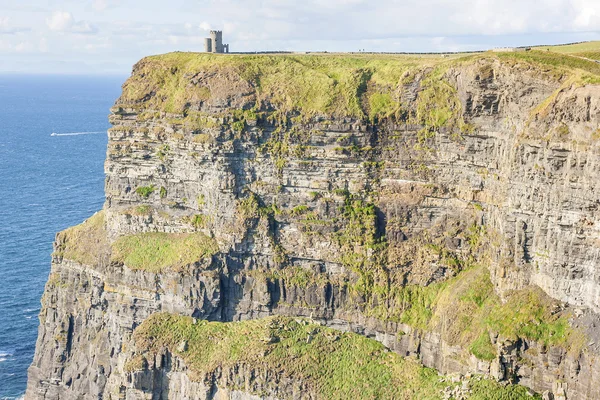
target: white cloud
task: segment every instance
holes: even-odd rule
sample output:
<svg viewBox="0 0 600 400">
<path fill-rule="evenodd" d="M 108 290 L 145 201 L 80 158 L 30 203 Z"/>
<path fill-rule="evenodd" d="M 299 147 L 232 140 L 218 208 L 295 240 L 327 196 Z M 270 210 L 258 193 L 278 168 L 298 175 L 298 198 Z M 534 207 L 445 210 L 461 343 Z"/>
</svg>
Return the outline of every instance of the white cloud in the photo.
<svg viewBox="0 0 600 400">
<path fill-rule="evenodd" d="M 66 31 L 72 27 L 74 23 L 74 19 L 71 13 L 62 11 L 55 11 L 51 17 L 47 18 L 46 23 L 50 30 L 55 31 Z"/>
<path fill-rule="evenodd" d="M 93 26 L 88 22 L 82 21 L 77 23 L 72 26 L 72 32 L 86 34 L 94 33 L 98 30 Z"/>
<path fill-rule="evenodd" d="M 26 52 L 31 50 L 31 46 L 29 42 L 19 42 L 14 48 L 16 52 L 21 53 Z"/>
<path fill-rule="evenodd" d="M 108 6 L 108 4 L 107 0 L 94 0 L 92 6 L 95 10 L 100 11 L 101 11 L 105 10 Z"/>
<path fill-rule="evenodd" d="M 62 11 L 54 11 L 50 17 L 46 19 L 46 24 L 51 31 L 60 32 L 68 32 L 86 34 L 96 32 L 96 28 L 88 22 L 84 21 L 76 21 L 70 12 Z"/>
<path fill-rule="evenodd" d="M 25 32 L 29 30 L 28 28 L 13 26 L 11 23 L 11 19 L 8 17 L 1 17 L 0 15 L 0 34 L 13 34 L 23 32 Z"/>
<path fill-rule="evenodd" d="M 46 37 L 42 37 L 39 42 L 39 44 L 38 48 L 41 53 L 45 53 L 49 52 L 48 41 Z"/>
<path fill-rule="evenodd" d="M 0 42 L 8 55 L 2 61 L 2 69 L 11 64 L 9 59 L 21 43 L 29 43 L 30 54 L 40 54 L 39 60 L 52 58 L 64 61 L 66 53 L 70 62 L 101 66 L 115 62 L 127 71 L 134 62 L 145 55 L 174 51 L 201 51 L 203 39 L 211 29 L 223 29 L 225 42 L 231 44 L 232 51 L 281 50 L 299 50 L 356 51 L 363 48 L 372 51 L 455 51 L 484 49 L 492 47 L 541 44 L 600 39 L 600 0 L 544 0 L 542 7 L 539 0 L 423 0 L 417 1 L 395 0 L 170 0 L 167 7 L 163 0 L 39 0 L 16 1 L 0 0 Z M 13 61 L 13 69 L 22 68 L 18 62 Z"/>
</svg>

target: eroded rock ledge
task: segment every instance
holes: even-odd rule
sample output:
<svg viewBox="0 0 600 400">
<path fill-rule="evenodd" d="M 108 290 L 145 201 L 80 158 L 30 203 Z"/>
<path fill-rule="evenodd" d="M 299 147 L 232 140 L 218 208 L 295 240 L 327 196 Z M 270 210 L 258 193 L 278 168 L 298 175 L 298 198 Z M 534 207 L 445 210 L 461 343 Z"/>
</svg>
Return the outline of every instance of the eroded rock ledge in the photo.
<svg viewBox="0 0 600 400">
<path fill-rule="evenodd" d="M 296 56 L 223 57 L 177 53 L 145 59 L 137 64 L 112 112 L 106 166 L 106 203 L 103 211 L 83 224 L 57 235 L 51 275 L 44 294 L 36 356 L 29 373 L 27 398 L 203 398 L 256 396 L 326 398 L 313 384 L 291 375 L 274 385 L 271 376 L 252 381 L 257 366 L 219 365 L 212 379 L 194 377 L 180 351 L 164 344 L 141 362 L 145 349 L 138 348 L 132 334 L 139 325 L 147 327 L 161 312 L 219 322 L 257 320 L 274 316 L 303 317 L 336 330 L 360 333 L 402 356 L 417 356 L 424 365 L 444 373 L 479 374 L 572 399 L 600 398 L 595 380 L 599 375 L 595 332 L 600 306 L 599 251 L 600 139 L 598 66 L 581 60 L 576 67 L 534 52 L 526 56 L 517 54 L 486 55 L 464 59 L 411 59 L 404 57 Z"/>
</svg>

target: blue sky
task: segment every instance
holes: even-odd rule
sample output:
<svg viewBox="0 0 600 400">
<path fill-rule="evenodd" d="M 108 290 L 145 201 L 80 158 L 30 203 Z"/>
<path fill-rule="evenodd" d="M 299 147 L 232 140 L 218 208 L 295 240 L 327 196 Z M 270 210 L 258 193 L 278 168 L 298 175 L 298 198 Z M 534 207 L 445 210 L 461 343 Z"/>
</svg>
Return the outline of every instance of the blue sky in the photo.
<svg viewBox="0 0 600 400">
<path fill-rule="evenodd" d="M 406 1 L 394 0 L 92 0 L 0 0 L 0 72 L 127 74 L 135 62 L 146 55 L 175 51 L 202 51 L 203 39 L 211 28 L 222 29 L 232 51 L 278 50 L 343 51 L 465 51 L 501 46 L 548 44 L 587 40 L 600 40 L 600 0 L 433 0 Z"/>
</svg>

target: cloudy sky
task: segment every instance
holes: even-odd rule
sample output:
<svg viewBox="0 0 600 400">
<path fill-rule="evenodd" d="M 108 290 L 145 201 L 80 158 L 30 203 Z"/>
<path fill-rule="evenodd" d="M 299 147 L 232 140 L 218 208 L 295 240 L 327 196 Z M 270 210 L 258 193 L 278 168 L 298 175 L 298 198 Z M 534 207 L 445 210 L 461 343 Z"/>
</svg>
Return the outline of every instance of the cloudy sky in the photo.
<svg viewBox="0 0 600 400">
<path fill-rule="evenodd" d="M 201 51 L 209 29 L 224 29 L 225 43 L 230 43 L 232 51 L 278 50 L 377 51 L 463 51 L 505 46 L 560 43 L 587 40 L 600 40 L 600 0 L 283 0 L 0 0 L 0 72 L 127 74 L 135 62 L 145 55 L 176 51 Z"/>
</svg>

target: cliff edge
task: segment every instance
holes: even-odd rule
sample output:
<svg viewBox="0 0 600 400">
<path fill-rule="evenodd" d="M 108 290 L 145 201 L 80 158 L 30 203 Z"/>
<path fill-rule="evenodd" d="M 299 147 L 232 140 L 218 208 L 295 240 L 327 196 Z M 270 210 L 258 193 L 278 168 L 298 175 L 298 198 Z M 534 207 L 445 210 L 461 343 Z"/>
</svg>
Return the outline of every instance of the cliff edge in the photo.
<svg viewBox="0 0 600 400">
<path fill-rule="evenodd" d="M 42 301 L 36 356 L 29 370 L 27 399 L 306 398 L 527 398 L 529 389 L 557 399 L 600 399 L 597 325 L 600 309 L 600 65 L 589 60 L 546 52 L 533 51 L 452 57 L 317 55 L 234 56 L 176 53 L 146 58 L 136 65 L 112 111 L 106 165 L 105 208 L 84 223 L 57 234 L 51 272 Z"/>
</svg>

